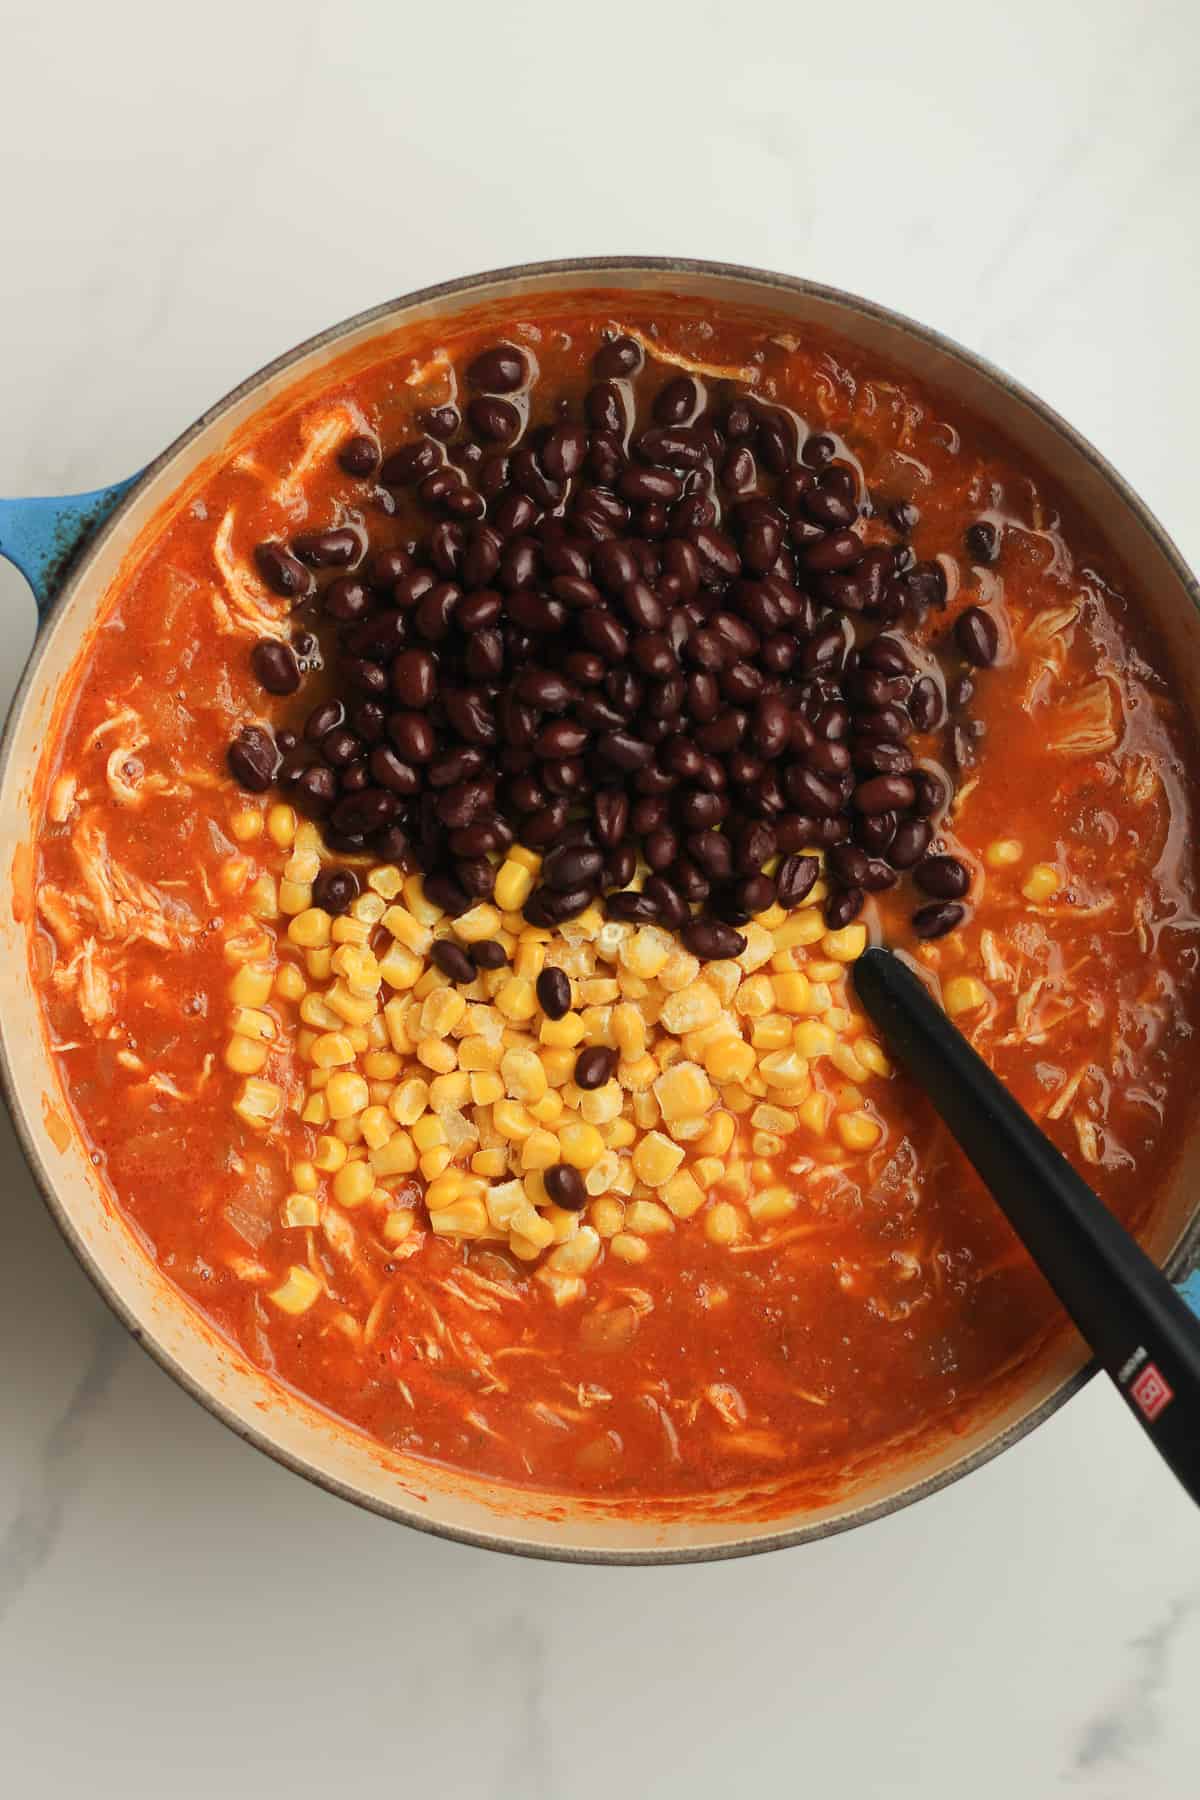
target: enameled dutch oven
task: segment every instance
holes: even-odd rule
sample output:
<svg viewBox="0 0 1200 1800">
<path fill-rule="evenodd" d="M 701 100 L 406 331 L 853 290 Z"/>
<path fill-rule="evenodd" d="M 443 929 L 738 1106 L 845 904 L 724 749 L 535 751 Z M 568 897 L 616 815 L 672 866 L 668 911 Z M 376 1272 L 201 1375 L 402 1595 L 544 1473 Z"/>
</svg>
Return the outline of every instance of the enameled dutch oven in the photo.
<svg viewBox="0 0 1200 1800">
<path fill-rule="evenodd" d="M 791 1513 L 750 1517 L 724 1504 L 677 1503 L 650 1516 L 631 1516 L 612 1506 L 510 1489 L 394 1455 L 277 1387 L 183 1303 L 112 1211 L 93 1168 L 66 1123 L 29 975 L 21 908 L 6 903 L 0 923 L 0 1072 L 15 1124 L 36 1180 L 65 1238 L 119 1319 L 184 1388 L 246 1440 L 323 1487 L 391 1518 L 475 1545 L 565 1559 L 638 1563 L 712 1559 L 796 1544 L 850 1528 L 919 1499 L 978 1466 L 1049 1417 L 1091 1374 L 1078 1338 L 1062 1333 L 961 1429 L 924 1435 Z M 114 487 L 73 499 L 0 502 L 0 550 L 29 576 L 41 610 L 41 628 L 11 714 L 0 755 L 0 839 L 9 857 L 29 857 L 33 779 L 58 696 L 110 583 L 138 534 L 172 492 L 259 410 L 333 361 L 407 327 L 445 320 L 483 306 L 519 310 L 523 296 L 606 288 L 697 297 L 712 308 L 753 306 L 832 333 L 947 392 L 1053 477 L 1106 535 L 1116 556 L 1139 573 L 1141 594 L 1196 730 L 1200 732 L 1200 590 L 1176 549 L 1151 513 L 1100 455 L 1051 410 L 1004 375 L 934 332 L 850 294 L 759 270 L 696 262 L 617 258 L 529 265 L 451 282 L 379 307 L 312 338 L 254 375 L 195 423 L 143 473 Z M 1161 1197 L 1147 1247 L 1200 1311 L 1200 1135 L 1194 1133 L 1181 1149 L 1168 1192 Z"/>
</svg>

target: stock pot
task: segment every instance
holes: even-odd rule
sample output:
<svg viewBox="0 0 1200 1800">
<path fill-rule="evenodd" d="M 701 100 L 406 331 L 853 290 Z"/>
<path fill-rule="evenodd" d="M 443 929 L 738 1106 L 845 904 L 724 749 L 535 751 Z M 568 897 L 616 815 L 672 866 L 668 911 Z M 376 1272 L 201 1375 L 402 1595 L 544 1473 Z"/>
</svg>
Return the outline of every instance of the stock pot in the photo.
<svg viewBox="0 0 1200 1800">
<path fill-rule="evenodd" d="M 403 1523 L 485 1547 L 570 1560 L 636 1563 L 714 1559 L 800 1543 L 855 1526 L 921 1498 L 974 1469 L 1049 1417 L 1091 1374 L 1079 1339 L 1062 1333 L 962 1430 L 923 1436 L 801 1513 L 748 1519 L 718 1505 L 681 1502 L 643 1516 L 615 1506 L 505 1488 L 393 1454 L 279 1387 L 187 1306 L 129 1234 L 64 1116 L 28 969 L 24 925 L 10 897 L 0 916 L 0 1077 L 26 1157 L 58 1227 L 105 1299 L 137 1339 L 184 1388 L 248 1442 L 330 1491 Z M 171 493 L 253 416 L 297 384 L 318 381 L 323 366 L 399 332 L 483 308 L 514 309 L 526 295 L 608 288 L 697 297 L 712 308 L 753 306 L 829 332 L 947 392 L 1033 463 L 1052 469 L 1058 485 L 1097 523 L 1116 557 L 1139 572 L 1142 601 L 1174 673 L 1177 695 L 1200 733 L 1200 590 L 1173 544 L 1151 513 L 1100 455 L 1050 409 L 1007 377 L 946 339 L 875 304 L 806 281 L 728 265 L 644 258 L 609 258 L 530 265 L 457 280 L 390 302 L 333 327 L 277 359 L 216 404 L 143 472 L 89 496 L 0 502 L 0 551 L 25 572 L 37 597 L 41 625 L 0 750 L 0 840 L 19 861 L 30 843 L 34 777 L 58 696 L 123 557 Z M 1200 1312 L 1200 1135 L 1199 1129 L 1179 1149 L 1174 1173 L 1158 1205 L 1146 1245 Z"/>
</svg>

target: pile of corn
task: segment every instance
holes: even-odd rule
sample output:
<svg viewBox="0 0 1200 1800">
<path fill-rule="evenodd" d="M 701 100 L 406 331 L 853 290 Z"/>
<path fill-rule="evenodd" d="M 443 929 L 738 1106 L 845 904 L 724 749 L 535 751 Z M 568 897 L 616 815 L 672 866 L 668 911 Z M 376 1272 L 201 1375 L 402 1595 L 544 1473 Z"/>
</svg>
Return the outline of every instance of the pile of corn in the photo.
<svg viewBox="0 0 1200 1800">
<path fill-rule="evenodd" d="M 318 831 L 279 804 L 236 812 L 230 826 L 245 850 L 230 859 L 223 885 L 243 898 L 254 924 L 227 935 L 232 1015 L 225 1062 L 243 1081 L 234 1109 L 246 1126 L 300 1143 L 280 1223 L 285 1230 L 317 1227 L 330 1207 L 374 1209 L 381 1242 L 398 1247 L 419 1224 L 448 1239 L 502 1241 L 564 1303 L 582 1296 L 586 1274 L 605 1254 L 634 1265 L 651 1255 L 654 1242 L 694 1217 L 710 1243 L 729 1246 L 785 1219 L 798 1205 L 790 1159 L 845 1160 L 876 1148 L 884 1128 L 861 1090 L 891 1068 L 847 994 L 845 971 L 867 944 L 863 925 L 828 931 L 821 916 L 822 882 L 793 914 L 774 906 L 742 929 L 747 948 L 735 960 L 700 963 L 667 930 L 606 921 L 596 905 L 554 931 L 527 925 L 520 911 L 540 868 L 536 853 L 514 847 L 497 870 L 494 899 L 452 920 L 426 897 L 419 876 L 376 866 L 346 913 L 336 917 L 311 903 L 323 851 Z M 457 986 L 430 959 L 438 937 L 469 948 L 486 940 L 502 945 L 507 961 Z M 562 1161 L 580 1172 L 587 1200 L 578 1212 L 555 1205 L 546 1194 L 545 1172 Z M 601 1045 L 616 1052 L 615 1074 L 598 1088 L 581 1088 L 573 1078 L 579 1051 Z M 571 980 L 572 1008 L 555 1020 L 538 1006 L 537 976 L 555 965 Z M 301 1264 L 271 1297 L 286 1310 L 304 1311 L 320 1286 Z M 281 880 L 252 861 L 248 848 L 262 833 L 286 855 Z"/>
</svg>

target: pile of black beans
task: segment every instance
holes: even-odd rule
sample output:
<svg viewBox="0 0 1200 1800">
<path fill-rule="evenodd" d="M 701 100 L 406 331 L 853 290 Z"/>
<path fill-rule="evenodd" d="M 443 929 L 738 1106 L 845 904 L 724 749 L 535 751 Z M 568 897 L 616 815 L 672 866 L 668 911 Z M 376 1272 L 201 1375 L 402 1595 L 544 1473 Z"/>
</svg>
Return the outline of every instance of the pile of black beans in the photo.
<svg viewBox="0 0 1200 1800">
<path fill-rule="evenodd" d="M 560 401 L 546 423 L 529 424 L 537 382 L 526 352 L 508 343 L 487 350 L 465 370 L 466 409 L 443 405 L 419 416 L 420 435 L 384 456 L 371 437 L 351 437 L 339 460 L 393 511 L 408 502 L 428 529 L 404 544 L 372 547 L 367 529 L 349 523 L 257 548 L 263 581 L 299 607 L 294 644 L 261 641 L 252 668 L 269 693 L 292 694 L 323 655 L 333 690 L 294 732 L 246 726 L 228 750 L 231 772 L 249 790 L 276 787 L 323 826 L 330 848 L 420 867 L 431 896 L 454 916 L 492 893 L 495 855 L 518 841 L 543 853 L 541 879 L 524 910 L 533 923 L 560 924 L 602 895 L 608 917 L 678 928 L 698 954 L 731 955 L 742 942 L 735 928 L 772 904 L 800 905 L 817 878 L 812 846 L 826 851 L 828 924 L 840 928 L 908 871 L 925 899 L 913 916 L 918 935 L 937 937 L 962 921 L 970 871 L 935 841 L 951 782 L 940 763 L 916 761 L 911 740 L 950 727 L 942 666 L 905 633 L 947 600 L 941 563 L 916 560 L 909 541 L 919 515 L 910 503 L 874 506 L 845 447 L 739 387 L 666 371 L 645 419 L 636 417 L 643 349 L 627 336 L 600 343 L 579 419 Z M 984 607 L 969 607 L 951 633 L 959 696 L 998 653 L 998 627 Z M 641 858 L 650 870 L 640 892 L 629 889 Z"/>
</svg>

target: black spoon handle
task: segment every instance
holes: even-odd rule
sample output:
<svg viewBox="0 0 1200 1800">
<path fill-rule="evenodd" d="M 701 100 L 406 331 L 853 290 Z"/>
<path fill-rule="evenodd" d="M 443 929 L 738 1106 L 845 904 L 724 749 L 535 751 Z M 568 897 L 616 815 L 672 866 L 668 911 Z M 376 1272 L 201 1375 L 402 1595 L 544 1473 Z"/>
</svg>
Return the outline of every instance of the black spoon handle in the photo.
<svg viewBox="0 0 1200 1800">
<path fill-rule="evenodd" d="M 1194 1500 L 1200 1503 L 1200 1324 L 1166 1278 L 966 1042 L 910 968 L 889 950 L 869 948 L 853 967 L 858 997 L 901 1067 L 921 1086 L 987 1185 L 1141 1425 Z"/>
</svg>

